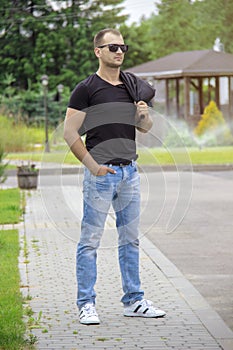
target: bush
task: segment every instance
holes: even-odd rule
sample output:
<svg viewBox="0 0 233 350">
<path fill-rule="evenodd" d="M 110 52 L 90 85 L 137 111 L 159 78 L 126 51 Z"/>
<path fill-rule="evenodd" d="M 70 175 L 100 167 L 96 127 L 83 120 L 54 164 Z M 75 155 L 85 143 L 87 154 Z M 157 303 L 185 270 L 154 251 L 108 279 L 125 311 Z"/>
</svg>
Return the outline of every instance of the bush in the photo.
<svg viewBox="0 0 233 350">
<path fill-rule="evenodd" d="M 5 170 L 7 166 L 7 163 L 5 164 L 4 165 L 3 160 L 5 156 L 4 150 L 2 146 L 0 144 L 0 184 L 6 182 L 4 181 L 8 178 L 7 177 L 5 174 Z"/>
<path fill-rule="evenodd" d="M 198 138 L 200 142 L 208 146 L 225 146 L 233 144 L 233 137 L 229 128 L 223 116 L 222 112 L 218 109 L 216 104 L 214 101 L 210 101 L 209 105 L 205 108 L 204 113 L 201 117 L 201 119 L 198 124 L 194 131 L 194 133 Z"/>
<path fill-rule="evenodd" d="M 0 96 L 1 107 L 1 111 L 3 115 L 11 117 L 16 122 L 23 122 L 28 125 L 40 126 L 44 125 L 44 117 L 45 113 L 44 108 L 44 99 L 42 91 L 39 92 L 31 90 L 23 90 L 16 94 L 9 96 Z M 70 92 L 66 87 L 62 93 L 62 97 L 54 91 L 49 92 L 47 96 L 47 101 L 48 115 L 49 125 L 53 127 L 57 126 L 60 121 L 64 119 L 66 109 L 69 98 Z"/>
</svg>

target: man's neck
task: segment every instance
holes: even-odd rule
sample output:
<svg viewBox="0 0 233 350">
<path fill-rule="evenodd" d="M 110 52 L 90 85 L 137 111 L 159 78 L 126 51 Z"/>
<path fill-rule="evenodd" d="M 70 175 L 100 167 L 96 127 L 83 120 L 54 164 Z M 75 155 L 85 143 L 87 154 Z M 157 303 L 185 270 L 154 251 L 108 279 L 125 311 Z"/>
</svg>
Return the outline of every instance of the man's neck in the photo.
<svg viewBox="0 0 233 350">
<path fill-rule="evenodd" d="M 96 73 L 99 77 L 113 85 L 117 85 L 121 83 L 120 76 L 120 68 L 111 68 L 105 69 L 107 68 L 102 69 L 101 66 Z"/>
</svg>

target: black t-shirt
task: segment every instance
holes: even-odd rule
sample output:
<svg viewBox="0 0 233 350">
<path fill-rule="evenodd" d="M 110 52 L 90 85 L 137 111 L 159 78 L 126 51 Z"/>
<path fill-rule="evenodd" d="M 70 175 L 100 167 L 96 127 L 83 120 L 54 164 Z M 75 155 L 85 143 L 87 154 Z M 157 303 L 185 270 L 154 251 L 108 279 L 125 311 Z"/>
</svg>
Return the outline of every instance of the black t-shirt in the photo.
<svg viewBox="0 0 233 350">
<path fill-rule="evenodd" d="M 70 99 L 68 107 L 83 111 L 87 113 L 83 124 L 78 132 L 82 135 L 86 134 L 86 147 L 96 161 L 101 164 L 106 163 L 110 163 L 117 160 L 129 160 L 136 159 L 135 130 L 135 118 L 136 108 L 132 99 L 128 93 L 123 83 L 115 86 L 105 81 L 96 74 L 94 74 L 78 84 L 73 91 Z"/>
</svg>

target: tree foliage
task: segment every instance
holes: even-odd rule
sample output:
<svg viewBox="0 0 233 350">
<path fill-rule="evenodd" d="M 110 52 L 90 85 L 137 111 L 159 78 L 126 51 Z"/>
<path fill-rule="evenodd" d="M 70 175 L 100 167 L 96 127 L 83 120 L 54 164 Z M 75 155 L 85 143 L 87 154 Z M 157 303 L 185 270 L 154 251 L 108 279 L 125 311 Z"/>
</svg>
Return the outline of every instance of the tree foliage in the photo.
<svg viewBox="0 0 233 350">
<path fill-rule="evenodd" d="M 200 1 L 182 0 L 161 0 L 157 6 L 158 14 L 152 16 L 148 19 L 144 20 L 138 25 L 134 24 L 128 27 L 123 27 L 124 34 L 130 41 L 130 46 L 132 43 L 132 48 L 133 54 L 129 53 L 131 66 L 159 58 L 174 52 L 196 50 L 212 49 L 216 38 L 219 37 L 224 45 L 226 52 L 233 53 L 233 44 L 232 40 L 233 24 L 233 0 L 204 0 Z M 128 59 L 126 64 L 128 65 Z"/>
<path fill-rule="evenodd" d="M 96 67 L 96 61 L 93 54 L 93 37 L 96 32 L 105 27 L 115 27 L 125 21 L 126 17 L 119 14 L 121 7 L 119 6 L 123 0 L 100 0 L 96 1 L 82 0 L 73 0 L 66 3 L 66 7 L 62 6 L 63 2 L 56 1 L 57 8 L 53 8 L 51 4 L 45 0 L 28 0 L 20 1 L 16 0 L 12 1 L 0 0 L 1 8 L 0 33 L 1 37 L 0 48 L 0 56 L 1 66 L 0 70 L 1 82 L 4 78 L 5 72 L 14 76 L 18 88 L 26 90 L 29 86 L 29 80 L 34 84 L 39 83 L 42 74 L 47 74 L 50 78 L 50 87 L 53 88 L 60 83 L 71 87 L 78 81 L 82 79 L 92 70 Z"/>
<path fill-rule="evenodd" d="M 151 22 L 148 20 L 142 22 L 138 26 L 135 22 L 129 27 L 124 24 L 120 29 L 125 41 L 129 46 L 129 50 L 126 57 L 125 56 L 124 68 L 131 67 L 149 61 L 151 57 L 151 53 L 153 49 L 154 42 L 151 39 Z"/>
<path fill-rule="evenodd" d="M 190 50 L 199 48 L 198 40 L 196 40 L 196 28 L 195 24 L 196 12 L 194 5 L 187 0 L 180 0 L 172 1 L 168 0 L 164 0 L 158 5 L 159 15 L 154 17 L 152 21 L 152 25 L 153 29 L 152 36 L 154 44 L 154 49 L 153 51 L 157 57 L 161 57 L 171 53 L 175 51 L 186 51 L 188 47 Z"/>
</svg>

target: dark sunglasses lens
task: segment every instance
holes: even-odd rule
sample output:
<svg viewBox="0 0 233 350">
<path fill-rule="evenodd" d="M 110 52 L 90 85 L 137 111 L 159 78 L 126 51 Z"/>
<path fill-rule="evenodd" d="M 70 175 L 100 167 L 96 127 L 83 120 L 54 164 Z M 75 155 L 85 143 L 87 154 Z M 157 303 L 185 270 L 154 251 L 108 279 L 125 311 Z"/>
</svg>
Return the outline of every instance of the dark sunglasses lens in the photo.
<svg viewBox="0 0 233 350">
<path fill-rule="evenodd" d="M 121 49 L 123 53 L 124 51 L 124 53 L 128 51 L 128 45 L 121 45 Z"/>
<path fill-rule="evenodd" d="M 127 52 L 128 48 L 128 46 L 126 45 L 121 45 L 111 44 L 113 45 L 109 45 L 109 51 L 112 52 L 117 52 L 119 48 L 120 48 L 123 53 Z"/>
</svg>

